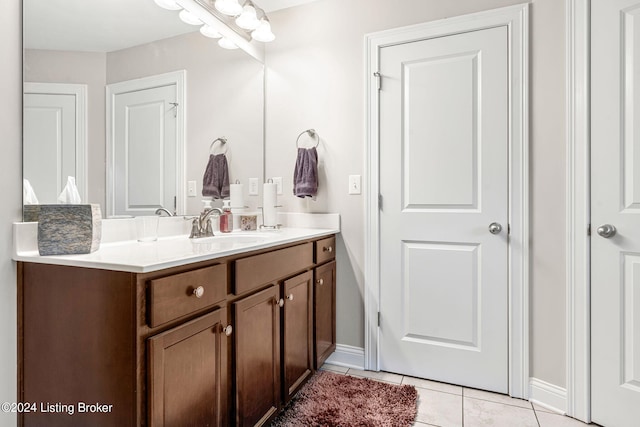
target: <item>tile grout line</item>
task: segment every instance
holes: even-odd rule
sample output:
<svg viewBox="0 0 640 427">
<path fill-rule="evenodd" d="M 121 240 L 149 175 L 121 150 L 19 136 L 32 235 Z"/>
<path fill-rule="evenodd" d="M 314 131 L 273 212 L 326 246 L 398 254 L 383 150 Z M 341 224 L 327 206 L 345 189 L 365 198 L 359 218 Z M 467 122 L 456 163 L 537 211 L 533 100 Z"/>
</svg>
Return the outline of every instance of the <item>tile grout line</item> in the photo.
<svg viewBox="0 0 640 427">
<path fill-rule="evenodd" d="M 462 410 L 461 419 L 461 426 L 464 427 L 465 422 L 464 411 L 464 405 L 465 397 L 464 392 L 465 394 L 465 389 L 466 388 L 462 387 L 461 394 L 461 412 Z"/>
</svg>

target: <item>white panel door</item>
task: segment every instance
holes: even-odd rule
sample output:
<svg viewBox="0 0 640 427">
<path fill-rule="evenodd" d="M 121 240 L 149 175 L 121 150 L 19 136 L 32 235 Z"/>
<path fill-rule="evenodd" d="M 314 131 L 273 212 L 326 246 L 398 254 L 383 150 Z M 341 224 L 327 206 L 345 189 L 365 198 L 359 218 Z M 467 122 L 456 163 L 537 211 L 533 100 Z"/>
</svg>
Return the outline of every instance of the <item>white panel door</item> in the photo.
<svg viewBox="0 0 640 427">
<path fill-rule="evenodd" d="M 591 154 L 592 188 L 592 237 L 591 300 L 592 418 L 593 422 L 610 427 L 628 427 L 640 425 L 640 0 L 594 0 L 592 4 L 592 98 L 591 102 L 592 122 Z M 607 238 L 606 230 L 600 228 L 608 223 L 617 229 L 616 234 Z"/>
<path fill-rule="evenodd" d="M 506 393 L 508 389 L 508 285 L 507 277 L 508 223 L 508 111 L 507 28 L 504 26 L 382 48 L 380 54 L 381 89 L 380 94 L 380 187 L 382 196 L 380 266 L 381 293 L 380 366 L 382 370 Z M 503 228 L 493 234 L 488 230 L 492 222 Z"/>
<path fill-rule="evenodd" d="M 24 92 L 24 133 L 23 137 L 24 165 L 24 178 L 28 179 L 33 188 L 39 202 L 43 204 L 58 204 L 57 198 L 67 181 L 68 176 L 76 177 L 76 96 L 69 94 L 62 94 L 30 93 Z"/>
<path fill-rule="evenodd" d="M 176 106 L 176 84 L 116 94 L 114 98 L 113 126 L 114 138 L 113 154 L 114 206 L 114 215 L 152 215 L 157 208 L 163 207 L 175 212 L 177 189 L 176 152 L 177 135 L 176 130 Z"/>
</svg>

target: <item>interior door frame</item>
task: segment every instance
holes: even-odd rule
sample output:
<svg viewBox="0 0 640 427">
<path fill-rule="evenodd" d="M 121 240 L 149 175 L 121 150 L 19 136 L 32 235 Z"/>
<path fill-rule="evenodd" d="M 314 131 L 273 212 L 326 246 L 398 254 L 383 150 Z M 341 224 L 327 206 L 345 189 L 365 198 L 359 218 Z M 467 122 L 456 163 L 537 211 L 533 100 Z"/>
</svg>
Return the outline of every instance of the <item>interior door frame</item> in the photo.
<svg viewBox="0 0 640 427">
<path fill-rule="evenodd" d="M 106 207 L 107 215 L 111 216 L 115 214 L 115 175 L 111 166 L 115 157 L 115 123 L 113 119 L 115 115 L 115 99 L 117 95 L 139 90 L 143 90 L 176 84 L 176 101 L 178 105 L 176 109 L 176 156 L 175 160 L 176 168 L 176 215 L 184 215 L 186 211 L 186 168 L 185 164 L 186 158 L 185 147 L 186 135 L 186 69 L 162 74 L 110 84 L 106 85 Z"/>
<path fill-rule="evenodd" d="M 528 106 L 529 40 L 529 3 L 517 5 L 368 34 L 365 38 L 366 129 L 365 212 L 365 282 L 364 286 L 365 312 L 365 369 L 379 370 L 379 336 L 378 320 L 380 285 L 380 256 L 379 179 L 380 175 L 379 150 L 379 102 L 378 81 L 374 74 L 378 69 L 380 48 L 388 46 L 471 31 L 503 26 L 508 27 L 509 105 L 509 221 L 510 229 L 508 255 L 509 321 L 509 394 L 514 397 L 527 398 L 529 379 L 529 117 Z"/>
<path fill-rule="evenodd" d="M 591 388 L 590 331 L 590 271 L 591 259 L 589 229 L 590 231 L 590 48 L 590 16 L 591 0 L 566 0 L 566 118 L 567 122 L 566 149 L 566 231 L 566 348 L 566 414 L 587 423 L 591 422 L 591 405 L 590 392 Z"/>
<path fill-rule="evenodd" d="M 88 89 L 86 84 L 54 83 L 30 82 L 23 82 L 23 94 L 73 95 L 75 99 L 76 116 L 75 119 L 76 126 L 75 130 L 76 134 L 75 153 L 75 178 L 77 186 L 81 199 L 86 203 L 88 199 L 88 180 L 87 169 L 88 157 L 87 153 L 88 105 Z M 61 184 L 64 186 L 66 182 L 65 176 Z"/>
</svg>

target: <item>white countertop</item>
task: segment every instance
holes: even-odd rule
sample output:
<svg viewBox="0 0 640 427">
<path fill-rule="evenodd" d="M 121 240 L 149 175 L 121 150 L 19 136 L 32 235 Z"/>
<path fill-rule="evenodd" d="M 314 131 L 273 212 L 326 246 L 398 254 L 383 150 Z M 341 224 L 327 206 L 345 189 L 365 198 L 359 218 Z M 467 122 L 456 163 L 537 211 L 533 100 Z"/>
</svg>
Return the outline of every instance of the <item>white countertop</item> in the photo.
<svg viewBox="0 0 640 427">
<path fill-rule="evenodd" d="M 299 217 L 295 222 L 296 227 L 285 227 L 278 230 L 258 231 L 235 231 L 231 233 L 217 233 L 213 238 L 189 239 L 187 234 L 179 234 L 164 236 L 161 232 L 158 241 L 146 243 L 140 243 L 135 240 L 126 238 L 130 233 L 123 233 L 120 227 L 130 228 L 129 222 L 121 220 L 103 220 L 103 238 L 99 249 L 91 254 L 75 255 L 40 256 L 37 247 L 37 223 L 14 223 L 14 260 L 19 261 L 113 270 L 140 273 L 149 272 L 172 267 L 234 255 L 339 233 L 339 218 L 336 213 L 326 215 L 336 215 L 336 220 L 320 221 L 321 225 L 328 228 L 312 228 L 320 223 L 316 220 L 309 223 L 310 227 L 300 227 Z M 125 237 L 119 240 L 114 236 Z M 121 221 L 116 224 L 109 221 Z"/>
</svg>

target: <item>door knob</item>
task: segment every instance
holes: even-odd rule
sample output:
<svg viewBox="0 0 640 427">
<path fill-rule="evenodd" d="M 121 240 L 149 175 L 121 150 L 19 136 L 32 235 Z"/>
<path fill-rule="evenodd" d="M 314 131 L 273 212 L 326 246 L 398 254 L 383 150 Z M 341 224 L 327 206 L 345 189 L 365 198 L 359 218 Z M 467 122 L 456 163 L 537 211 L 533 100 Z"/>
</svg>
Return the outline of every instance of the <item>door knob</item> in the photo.
<svg viewBox="0 0 640 427">
<path fill-rule="evenodd" d="M 227 325 L 227 326 L 223 328 L 223 332 L 224 332 L 226 336 L 230 336 L 232 334 L 233 330 L 232 326 L 231 325 Z"/>
<path fill-rule="evenodd" d="M 614 237 L 617 231 L 616 227 L 610 224 L 605 224 L 597 228 L 597 234 L 605 238 L 609 238 Z"/>
<path fill-rule="evenodd" d="M 495 235 L 500 233 L 502 231 L 502 227 L 499 223 L 495 222 L 494 222 L 489 225 L 488 229 L 490 233 Z"/>
</svg>

